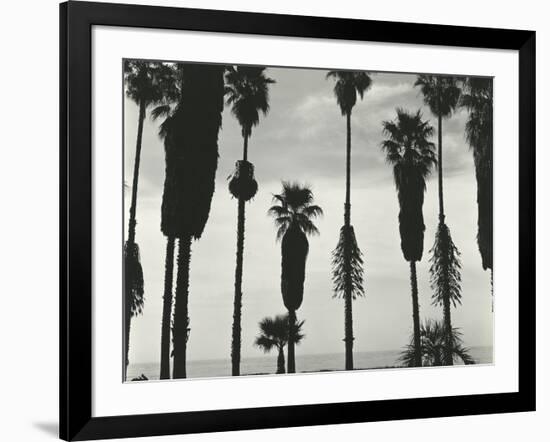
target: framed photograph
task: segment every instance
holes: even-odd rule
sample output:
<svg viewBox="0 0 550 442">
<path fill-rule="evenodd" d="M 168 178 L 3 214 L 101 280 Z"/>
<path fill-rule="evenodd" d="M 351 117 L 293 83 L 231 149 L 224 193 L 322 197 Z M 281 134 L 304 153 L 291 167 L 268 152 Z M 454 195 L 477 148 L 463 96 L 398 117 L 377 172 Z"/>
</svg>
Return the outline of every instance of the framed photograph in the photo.
<svg viewBox="0 0 550 442">
<path fill-rule="evenodd" d="M 82 440 L 525 411 L 535 410 L 535 32 L 526 31 L 68 1 L 60 5 L 60 220 L 60 438 Z"/>
</svg>

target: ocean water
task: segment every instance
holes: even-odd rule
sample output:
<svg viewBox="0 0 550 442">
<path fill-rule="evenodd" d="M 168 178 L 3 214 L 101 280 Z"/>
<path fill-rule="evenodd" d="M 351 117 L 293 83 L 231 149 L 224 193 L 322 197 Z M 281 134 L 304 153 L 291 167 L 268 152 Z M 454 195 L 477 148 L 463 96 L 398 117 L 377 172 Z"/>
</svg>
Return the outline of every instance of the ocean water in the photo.
<svg viewBox="0 0 550 442">
<path fill-rule="evenodd" d="M 302 355 L 296 353 L 296 372 L 305 372 L 339 371 L 344 369 L 344 353 Z M 400 350 L 393 350 L 389 351 L 354 352 L 354 364 L 357 369 L 363 369 L 386 368 L 400 366 L 398 361 Z M 231 375 L 231 361 L 227 359 L 215 359 L 211 360 L 187 361 L 187 374 L 189 378 L 214 377 L 226 377 Z M 274 374 L 276 370 L 276 351 L 272 354 L 258 357 L 242 358 L 241 363 L 241 374 L 245 375 Z M 128 379 L 132 379 L 143 374 L 150 380 L 159 380 L 159 362 L 154 363 L 142 363 L 130 364 L 128 368 Z M 478 364 L 493 364 L 493 347 L 470 347 L 470 354 Z"/>
</svg>

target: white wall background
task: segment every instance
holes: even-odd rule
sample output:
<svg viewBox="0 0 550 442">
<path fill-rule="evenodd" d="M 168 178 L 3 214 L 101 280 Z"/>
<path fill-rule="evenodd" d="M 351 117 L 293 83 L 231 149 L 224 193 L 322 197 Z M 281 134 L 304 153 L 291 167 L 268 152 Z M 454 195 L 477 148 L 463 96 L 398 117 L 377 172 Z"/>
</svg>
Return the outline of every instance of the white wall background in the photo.
<svg viewBox="0 0 550 442">
<path fill-rule="evenodd" d="M 27 0 L 23 2 L 3 2 L 0 29 L 1 66 L 0 71 L 0 259 L 0 440 L 30 442 L 57 439 L 58 373 L 58 15 L 57 0 Z M 352 0 L 333 2 L 283 0 L 263 3 L 251 0 L 134 1 L 138 3 L 223 9 L 465 25 L 533 29 L 537 30 L 537 85 L 538 203 L 537 225 L 546 226 L 550 221 L 550 211 L 546 189 L 550 184 L 548 173 L 544 176 L 542 167 L 550 161 L 548 132 L 544 131 L 550 113 L 542 100 L 550 98 L 548 80 L 550 73 L 550 31 L 545 3 L 537 0 L 508 1 L 467 0 L 449 5 L 439 0 L 375 2 L 359 2 Z M 227 441 L 329 440 L 340 439 L 399 440 L 424 441 L 428 435 L 444 435 L 446 441 L 463 441 L 466 434 L 474 440 L 516 441 L 527 436 L 531 441 L 546 440 L 548 433 L 546 421 L 550 416 L 550 382 L 547 374 L 550 356 L 543 353 L 547 346 L 550 328 L 543 315 L 550 307 L 548 282 L 540 278 L 538 282 L 538 411 L 534 413 L 362 424 L 153 438 L 146 440 Z M 543 250 L 549 239 L 548 229 L 538 228 L 538 274 L 543 275 L 550 262 Z"/>
</svg>

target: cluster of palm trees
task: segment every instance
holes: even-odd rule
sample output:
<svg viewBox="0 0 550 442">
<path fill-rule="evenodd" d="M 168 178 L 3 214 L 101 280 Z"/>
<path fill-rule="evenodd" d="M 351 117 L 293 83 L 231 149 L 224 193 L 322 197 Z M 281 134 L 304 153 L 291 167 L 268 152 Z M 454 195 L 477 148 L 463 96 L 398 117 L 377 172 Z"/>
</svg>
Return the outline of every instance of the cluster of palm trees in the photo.
<svg viewBox="0 0 550 442">
<path fill-rule="evenodd" d="M 253 199 L 258 190 L 253 163 L 249 161 L 249 143 L 253 129 L 269 111 L 269 86 L 276 82 L 265 75 L 265 67 L 170 63 L 125 60 L 124 69 L 127 96 L 139 107 L 138 127 L 127 240 L 125 244 L 125 359 L 127 367 L 131 318 L 142 311 L 144 303 L 144 279 L 136 236 L 136 211 L 143 124 L 149 110 L 152 120 L 161 119 L 158 135 L 165 144 L 165 177 L 161 211 L 161 231 L 167 237 L 161 334 L 160 379 L 186 378 L 187 344 L 191 331 L 188 310 L 192 243 L 201 238 L 209 217 L 218 160 L 218 139 L 224 105 L 228 105 L 242 130 L 243 154 L 229 180 L 229 192 L 237 201 L 237 235 L 231 351 L 232 376 L 240 376 L 241 342 L 241 313 L 243 298 L 244 247 L 246 203 Z M 382 122 L 382 131 L 385 138 L 381 147 L 392 169 L 399 202 L 399 230 L 403 256 L 410 264 L 411 290 L 413 309 L 413 332 L 407 364 L 414 366 L 439 363 L 449 366 L 462 349 L 458 330 L 451 326 L 451 307 L 461 302 L 460 255 L 445 220 L 443 200 L 443 119 L 450 117 L 458 106 L 466 107 L 469 116 L 465 131 L 474 156 L 478 189 L 478 243 L 484 269 L 492 269 L 492 81 L 487 79 L 419 75 L 415 85 L 420 87 L 424 100 L 438 121 L 438 148 L 430 141 L 435 130 L 419 111 L 411 112 L 398 108 L 395 120 Z M 288 314 L 262 320 L 256 345 L 266 351 L 276 348 L 279 352 L 277 372 L 285 372 L 283 347 L 287 346 L 287 372 L 295 373 L 295 345 L 304 337 L 296 313 L 302 304 L 309 246 L 308 237 L 319 233 L 313 221 L 324 212 L 315 202 L 311 187 L 294 182 L 282 182 L 282 192 L 273 197 L 274 205 L 267 211 L 277 227 L 276 239 L 281 241 L 281 295 Z M 351 221 L 351 117 L 358 95 L 362 100 L 372 84 L 372 75 L 366 72 L 329 71 L 327 77 L 335 80 L 334 91 L 337 103 L 346 121 L 346 180 L 343 225 L 332 257 L 334 294 L 344 299 L 345 369 L 353 369 L 353 340 L 352 301 L 364 295 L 363 258 Z M 443 323 L 420 323 L 415 263 L 422 259 L 424 235 L 423 204 L 427 178 L 436 165 L 438 169 L 439 201 L 439 222 L 429 261 L 434 303 L 443 307 Z M 428 341 L 438 341 L 438 357 L 427 355 Z M 173 267 L 177 245 L 177 262 Z M 437 327 L 437 337 L 431 336 Z"/>
</svg>

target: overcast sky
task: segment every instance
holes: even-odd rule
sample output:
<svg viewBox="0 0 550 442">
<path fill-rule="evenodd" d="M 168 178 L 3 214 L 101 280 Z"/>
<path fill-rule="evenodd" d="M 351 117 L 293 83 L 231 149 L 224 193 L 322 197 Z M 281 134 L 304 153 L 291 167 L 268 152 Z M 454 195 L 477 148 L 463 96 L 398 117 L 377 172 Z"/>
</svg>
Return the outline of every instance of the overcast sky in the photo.
<svg viewBox="0 0 550 442">
<path fill-rule="evenodd" d="M 270 112 L 253 131 L 249 144 L 249 160 L 254 163 L 259 192 L 247 206 L 243 280 L 242 357 L 261 356 L 261 351 L 253 346 L 260 319 L 285 312 L 280 292 L 280 244 L 275 242 L 276 228 L 266 213 L 273 195 L 281 190 L 281 180 L 296 180 L 311 184 L 316 203 L 323 208 L 325 216 L 316 222 L 321 235 L 310 239 L 303 304 L 297 314 L 304 321 L 305 339 L 297 349 L 297 354 L 344 352 L 344 300 L 332 298 L 331 252 L 336 245 L 343 218 L 345 175 L 345 123 L 333 94 L 333 79 L 325 80 L 326 70 L 271 68 L 265 72 L 277 82 L 270 87 Z M 359 245 L 364 254 L 366 296 L 354 302 L 354 351 L 396 350 L 407 344 L 413 326 L 408 264 L 401 253 L 397 219 L 398 205 L 391 168 L 386 164 L 380 146 L 382 121 L 395 118 L 395 107 L 402 107 L 411 111 L 421 110 L 436 128 L 437 121 L 423 104 L 419 90 L 413 87 L 416 75 L 379 73 L 372 75 L 373 85 L 352 111 L 352 219 Z M 210 216 L 202 238 L 193 243 L 190 276 L 189 314 L 191 330 L 188 347 L 188 360 L 230 358 L 236 238 L 237 203 L 228 192 L 227 181 L 237 159 L 242 158 L 242 136 L 237 122 L 226 107 L 219 137 L 219 162 Z M 464 139 L 465 111 L 460 111 L 444 123 L 444 180 L 446 219 L 456 245 L 462 253 L 463 305 L 452 311 L 453 325 L 462 328 L 466 346 L 493 345 L 490 274 L 483 271 L 476 241 L 477 225 L 476 185 L 472 155 Z M 145 284 L 145 313 L 132 321 L 130 363 L 159 361 L 164 265 L 166 240 L 160 230 L 160 210 L 164 178 L 164 149 L 157 135 L 158 125 L 147 119 L 144 126 L 137 210 L 137 241 L 140 245 Z M 421 318 L 441 318 L 441 309 L 431 306 L 428 265 L 428 252 L 433 243 L 437 218 L 437 182 L 435 170 L 428 182 L 424 210 L 426 228 L 423 259 L 417 266 Z M 125 98 L 125 182 L 131 185 L 137 125 L 137 105 Z M 128 212 L 131 189 L 127 189 L 125 201 L 125 217 Z"/>
</svg>

